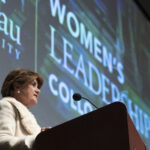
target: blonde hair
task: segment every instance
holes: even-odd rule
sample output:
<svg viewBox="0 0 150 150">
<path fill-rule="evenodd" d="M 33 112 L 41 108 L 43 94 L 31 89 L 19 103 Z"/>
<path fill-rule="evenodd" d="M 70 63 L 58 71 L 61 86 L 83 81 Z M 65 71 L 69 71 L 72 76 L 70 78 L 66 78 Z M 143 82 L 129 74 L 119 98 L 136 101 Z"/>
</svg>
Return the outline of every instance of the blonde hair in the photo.
<svg viewBox="0 0 150 150">
<path fill-rule="evenodd" d="M 17 68 L 19 69 L 16 69 L 10 72 L 5 79 L 3 84 L 2 86 L 1 93 L 3 97 L 10 96 L 12 96 L 12 94 L 14 90 L 14 84 L 16 83 L 20 85 L 21 86 L 25 86 L 30 83 L 34 80 L 36 79 L 38 84 L 38 88 L 40 89 L 43 84 L 44 81 L 41 75 L 35 72 L 31 71 L 27 69 Z"/>
</svg>

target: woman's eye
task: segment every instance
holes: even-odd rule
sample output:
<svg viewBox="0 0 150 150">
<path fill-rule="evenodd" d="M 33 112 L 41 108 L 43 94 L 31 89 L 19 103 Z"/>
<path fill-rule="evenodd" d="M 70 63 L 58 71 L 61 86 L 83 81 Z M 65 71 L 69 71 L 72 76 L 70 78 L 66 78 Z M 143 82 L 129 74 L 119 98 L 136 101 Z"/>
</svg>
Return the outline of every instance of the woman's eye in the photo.
<svg viewBox="0 0 150 150">
<path fill-rule="evenodd" d="M 34 82 L 30 83 L 34 86 L 36 86 L 36 82 Z"/>
</svg>

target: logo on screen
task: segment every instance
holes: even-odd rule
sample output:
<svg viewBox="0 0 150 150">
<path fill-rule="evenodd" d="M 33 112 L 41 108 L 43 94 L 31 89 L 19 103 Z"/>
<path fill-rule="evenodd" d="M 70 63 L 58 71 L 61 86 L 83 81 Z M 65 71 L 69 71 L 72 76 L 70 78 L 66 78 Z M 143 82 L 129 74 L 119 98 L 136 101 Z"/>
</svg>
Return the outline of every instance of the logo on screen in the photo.
<svg viewBox="0 0 150 150">
<path fill-rule="evenodd" d="M 21 8 L 23 12 L 24 10 L 24 0 L 21 0 Z"/>
<path fill-rule="evenodd" d="M 24 0 L 21 0 L 21 10 L 24 11 L 24 7 L 25 3 Z M 3 4 L 6 4 L 6 0 L 0 0 Z"/>
<path fill-rule="evenodd" d="M 6 4 L 6 0 L 1 0 L 2 3 Z"/>
</svg>

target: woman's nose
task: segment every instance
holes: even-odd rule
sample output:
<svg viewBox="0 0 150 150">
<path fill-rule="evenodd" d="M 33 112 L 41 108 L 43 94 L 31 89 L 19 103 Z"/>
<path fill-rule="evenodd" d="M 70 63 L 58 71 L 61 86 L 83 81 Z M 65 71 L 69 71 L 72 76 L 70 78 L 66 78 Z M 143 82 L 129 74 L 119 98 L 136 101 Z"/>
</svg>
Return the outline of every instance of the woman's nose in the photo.
<svg viewBox="0 0 150 150">
<path fill-rule="evenodd" d="M 37 94 L 41 93 L 40 92 L 40 89 L 38 87 L 36 90 Z"/>
</svg>

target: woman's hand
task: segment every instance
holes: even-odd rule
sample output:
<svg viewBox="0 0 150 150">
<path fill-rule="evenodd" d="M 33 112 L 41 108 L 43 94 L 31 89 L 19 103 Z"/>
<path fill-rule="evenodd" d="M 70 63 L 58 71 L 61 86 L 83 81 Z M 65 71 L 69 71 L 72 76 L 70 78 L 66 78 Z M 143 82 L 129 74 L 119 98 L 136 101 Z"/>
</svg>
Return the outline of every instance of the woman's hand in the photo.
<svg viewBox="0 0 150 150">
<path fill-rule="evenodd" d="M 41 132 L 45 131 L 52 128 L 53 127 L 48 126 L 50 127 L 45 127 L 41 128 Z"/>
</svg>

